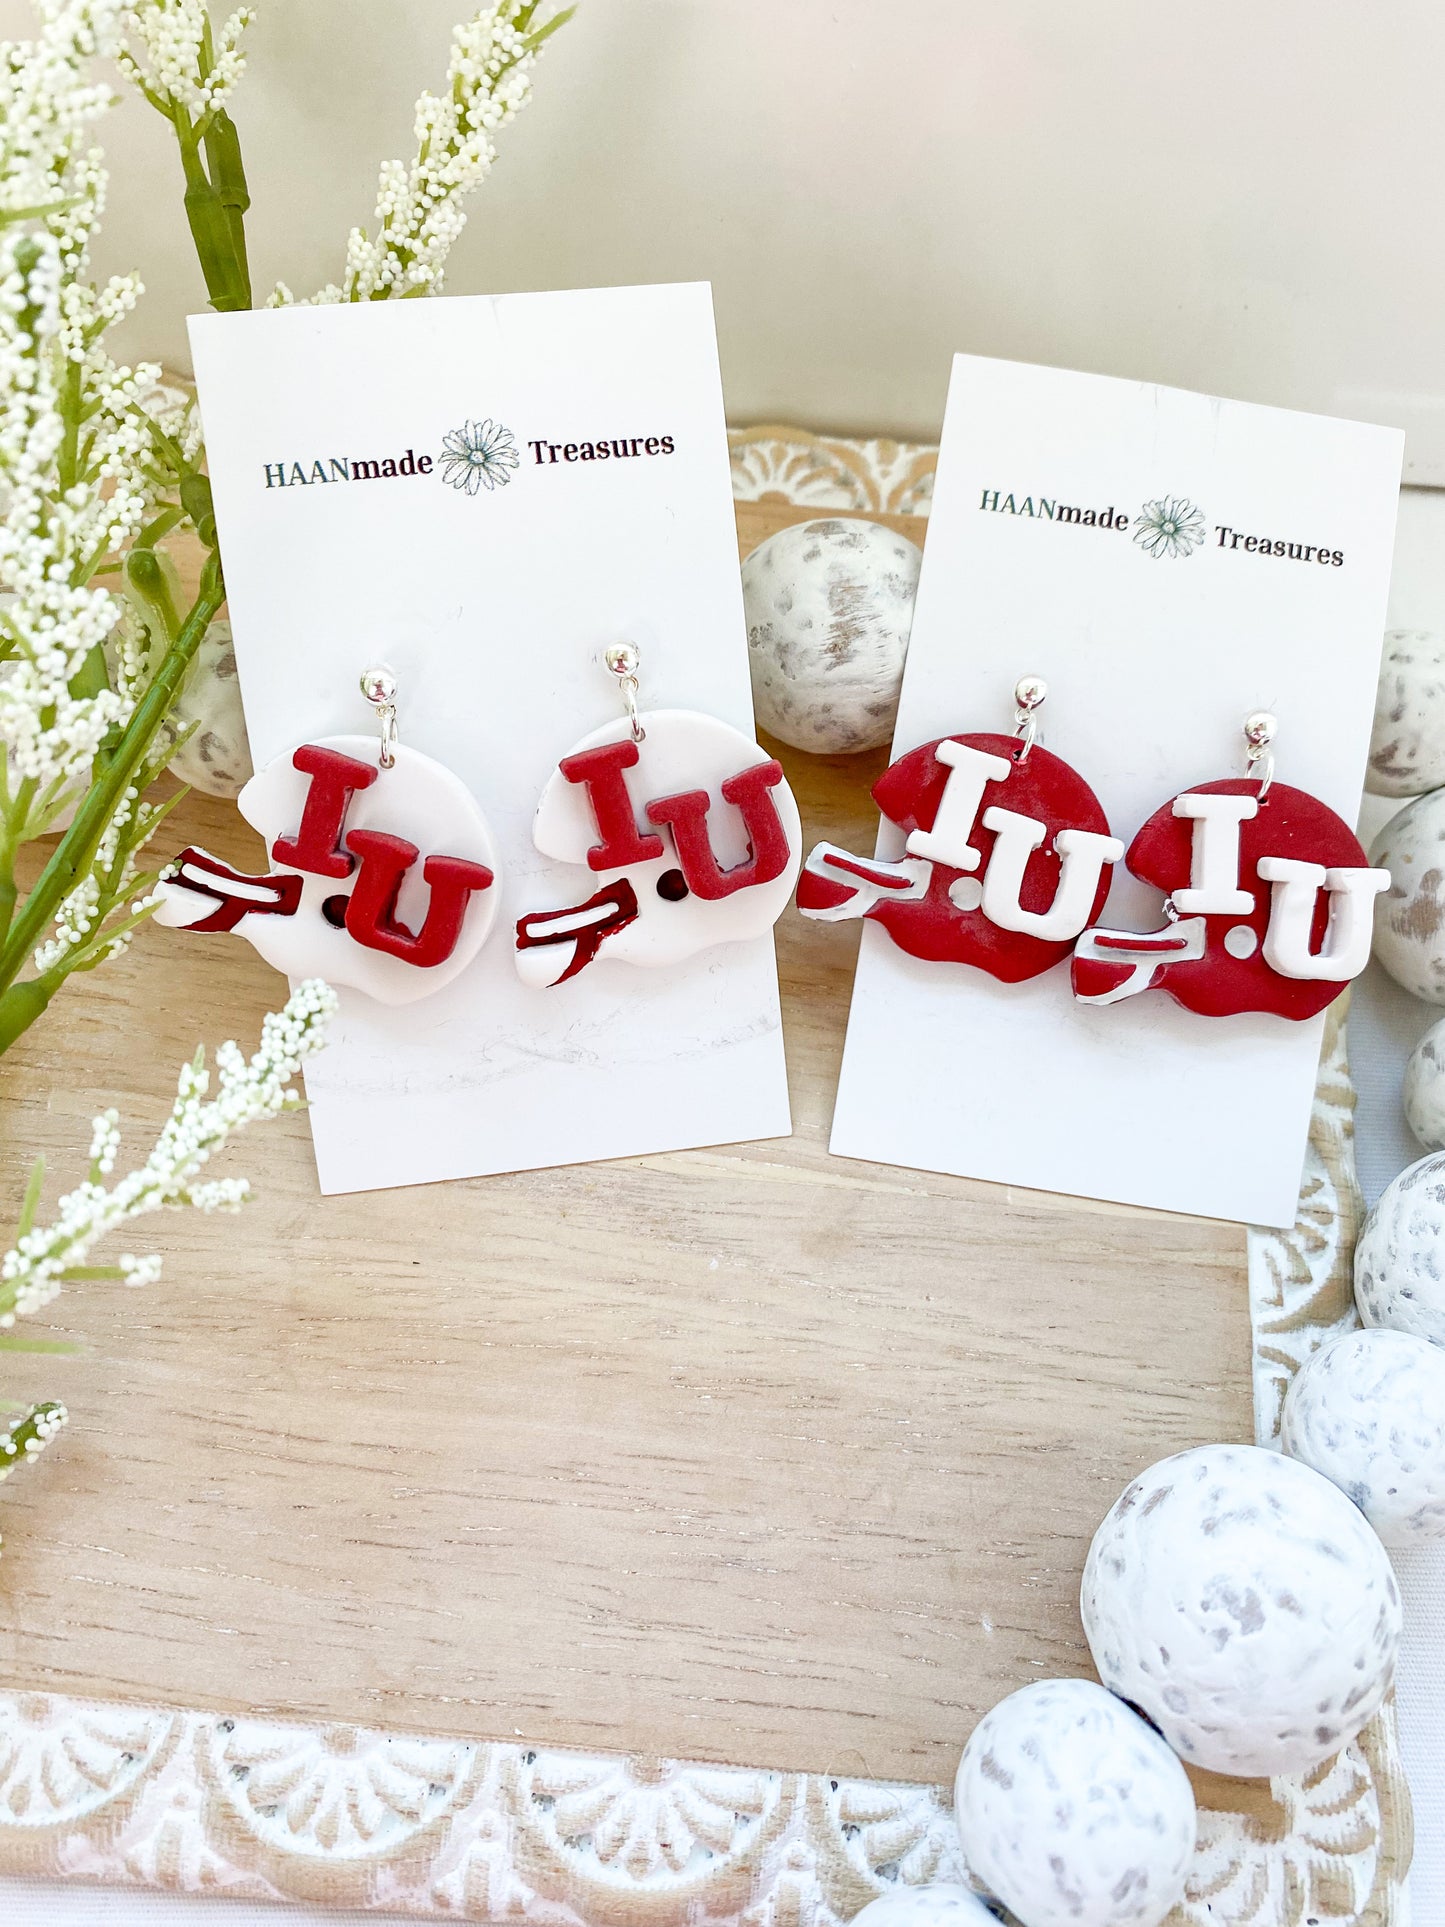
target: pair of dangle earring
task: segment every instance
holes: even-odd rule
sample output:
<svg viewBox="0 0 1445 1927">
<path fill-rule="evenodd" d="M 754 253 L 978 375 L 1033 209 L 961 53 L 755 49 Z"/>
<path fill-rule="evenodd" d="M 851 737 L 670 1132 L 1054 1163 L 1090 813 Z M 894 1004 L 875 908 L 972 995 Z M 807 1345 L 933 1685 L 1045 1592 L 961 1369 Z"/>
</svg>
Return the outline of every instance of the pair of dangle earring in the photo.
<svg viewBox="0 0 1445 1927">
<path fill-rule="evenodd" d="M 1007 982 L 1024 982 L 1070 957 L 1072 990 L 1080 1003 L 1107 1006 L 1156 987 L 1199 1015 L 1262 1013 L 1300 1020 L 1321 1011 L 1368 962 L 1374 896 L 1389 885 L 1387 872 L 1372 869 L 1354 833 L 1336 813 L 1310 794 L 1273 781 L 1274 718 L 1260 711 L 1246 719 L 1247 774 L 1193 786 L 1152 814 L 1126 849 L 1112 834 L 1099 799 L 1076 770 L 1038 745 L 1038 709 L 1047 692 L 1041 678 L 1027 677 L 1015 687 L 1015 736 L 957 735 L 921 745 L 892 764 L 872 790 L 884 816 L 904 832 L 904 856 L 896 863 L 862 859 L 825 843 L 810 853 L 797 894 L 803 915 L 828 920 L 859 916 L 879 923 L 904 952 L 929 961 L 967 963 Z M 1145 934 L 1097 925 L 1119 859 L 1131 873 L 1163 892 L 1165 927 Z"/>
<path fill-rule="evenodd" d="M 500 899 L 498 846 L 484 815 L 464 783 L 444 765 L 398 742 L 396 678 L 382 666 L 362 673 L 361 690 L 378 717 L 378 736 L 339 735 L 301 744 L 255 774 L 237 799 L 240 812 L 266 839 L 270 873 L 249 876 L 195 846 L 180 852 L 161 884 L 157 921 L 202 932 L 230 931 L 245 937 L 267 961 L 293 978 L 319 976 L 388 1004 L 409 1003 L 449 984 L 474 958 L 496 925 Z M 516 927 L 516 963 L 523 981 L 539 988 L 567 981 L 600 954 L 639 964 L 671 964 L 717 944 L 765 934 L 789 900 L 802 856 L 798 810 L 777 762 L 733 726 L 694 710 L 638 711 L 637 650 L 620 643 L 606 655 L 624 697 L 626 715 L 592 733 L 561 758 L 538 803 L 533 837 L 542 855 L 583 869 L 599 886 L 583 901 L 522 916 Z"/>
</svg>

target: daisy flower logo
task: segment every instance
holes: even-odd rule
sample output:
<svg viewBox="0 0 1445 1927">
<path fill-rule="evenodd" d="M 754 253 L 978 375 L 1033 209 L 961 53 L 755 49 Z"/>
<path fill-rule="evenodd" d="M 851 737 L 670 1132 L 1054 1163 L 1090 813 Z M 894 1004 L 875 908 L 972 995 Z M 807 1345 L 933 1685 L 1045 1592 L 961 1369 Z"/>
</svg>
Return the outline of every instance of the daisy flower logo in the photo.
<svg viewBox="0 0 1445 1927">
<path fill-rule="evenodd" d="M 1201 510 L 1187 498 L 1170 496 L 1144 503 L 1132 540 L 1155 559 L 1188 555 L 1204 541 L 1205 519 Z"/>
<path fill-rule="evenodd" d="M 519 466 L 520 458 L 511 430 L 487 418 L 481 421 L 469 421 L 444 435 L 441 470 L 444 482 L 473 496 L 483 487 L 489 491 L 510 481 L 512 472 Z"/>
</svg>

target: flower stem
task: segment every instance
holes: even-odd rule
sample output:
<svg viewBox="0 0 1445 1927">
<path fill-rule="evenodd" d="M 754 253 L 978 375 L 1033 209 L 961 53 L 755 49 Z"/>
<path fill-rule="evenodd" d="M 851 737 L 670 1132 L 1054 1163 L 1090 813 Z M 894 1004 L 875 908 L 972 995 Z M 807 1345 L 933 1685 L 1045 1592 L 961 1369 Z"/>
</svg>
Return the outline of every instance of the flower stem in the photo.
<svg viewBox="0 0 1445 1927">
<path fill-rule="evenodd" d="M 19 974 L 61 905 L 83 878 L 129 784 L 146 759 L 154 739 L 173 704 L 186 671 L 211 622 L 223 604 L 225 593 L 218 555 L 213 551 L 207 560 L 198 596 L 108 759 L 97 759 L 98 774 L 75 816 L 13 923 L 0 955 L 0 1053 L 40 1015 L 53 992 L 40 980 L 17 984 Z"/>
<path fill-rule="evenodd" d="M 221 312 L 245 310 L 253 306 L 244 232 L 244 214 L 249 205 L 238 137 L 229 116 L 218 112 L 208 133 L 200 140 L 186 110 L 178 106 L 172 115 L 185 179 L 184 209 L 212 307 Z"/>
</svg>

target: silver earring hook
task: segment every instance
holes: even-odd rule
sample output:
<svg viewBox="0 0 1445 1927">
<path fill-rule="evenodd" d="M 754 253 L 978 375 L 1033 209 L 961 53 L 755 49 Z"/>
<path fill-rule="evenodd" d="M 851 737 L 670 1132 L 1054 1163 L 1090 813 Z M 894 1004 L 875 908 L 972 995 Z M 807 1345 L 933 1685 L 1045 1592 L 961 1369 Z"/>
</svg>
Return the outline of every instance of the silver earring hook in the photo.
<svg viewBox="0 0 1445 1927">
<path fill-rule="evenodd" d="M 379 767 L 385 770 L 395 765 L 395 752 L 398 740 L 396 703 L 397 679 L 394 671 L 383 663 L 365 669 L 359 679 L 361 692 L 376 711 L 380 729 Z"/>
<path fill-rule="evenodd" d="M 1258 799 L 1263 802 L 1274 778 L 1274 760 L 1272 744 L 1278 729 L 1278 721 L 1272 713 L 1260 710 L 1251 713 L 1244 720 L 1243 731 L 1248 749 L 1246 775 L 1259 778 Z"/>
<path fill-rule="evenodd" d="M 1020 740 L 1020 747 L 1015 753 L 1015 760 L 1020 763 L 1025 761 L 1039 737 L 1039 722 L 1036 712 L 1047 696 L 1048 686 L 1043 678 L 1031 675 L 1020 678 L 1015 687 L 1015 734 Z"/>
<path fill-rule="evenodd" d="M 605 651 L 604 658 L 607 668 L 617 677 L 626 707 L 633 743 L 640 743 L 645 740 L 645 730 L 640 722 L 637 703 L 639 686 L 637 673 L 640 666 L 640 653 L 636 646 L 628 641 L 612 645 Z"/>
</svg>

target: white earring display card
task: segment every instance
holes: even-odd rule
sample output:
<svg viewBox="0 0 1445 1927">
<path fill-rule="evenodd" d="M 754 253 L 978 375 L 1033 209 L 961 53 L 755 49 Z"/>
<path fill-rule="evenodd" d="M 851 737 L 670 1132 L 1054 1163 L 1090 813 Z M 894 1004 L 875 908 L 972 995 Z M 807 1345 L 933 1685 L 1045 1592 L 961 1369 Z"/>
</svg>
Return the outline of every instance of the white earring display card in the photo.
<svg viewBox="0 0 1445 1927">
<path fill-rule="evenodd" d="M 823 850 L 810 857 L 799 899 L 815 915 L 870 914 L 863 933 L 830 1147 L 839 1155 L 1268 1226 L 1293 1223 L 1329 987 L 1280 977 L 1330 974 L 1308 951 L 1310 908 L 1292 946 L 1283 927 L 1318 882 L 1329 887 L 1332 951 L 1366 947 L 1374 872 L 1305 870 L 1295 839 L 1337 813 L 1335 865 L 1363 864 L 1349 829 L 1359 811 L 1389 577 L 1402 452 L 1397 432 L 1113 379 L 961 356 L 955 360 L 893 752 L 895 762 L 941 738 L 993 732 L 995 756 L 944 745 L 967 769 L 921 772 L 979 788 L 978 821 L 999 833 L 982 872 L 953 886 L 960 916 L 995 902 L 1008 932 L 974 968 L 930 928 L 901 945 L 882 926 L 925 909 L 934 845 L 949 838 L 956 795 L 910 834 L 911 762 L 890 772 L 874 867 Z M 1062 935 L 1043 916 L 1010 914 L 1038 826 L 1007 811 L 1008 739 L 1015 726 L 1015 687 L 1029 676 L 1047 683 L 1038 740 L 1091 788 L 1103 815 L 1074 837 L 1073 868 L 1098 898 Z M 1221 881 L 1243 816 L 1267 846 L 1256 874 L 1276 879 L 1266 933 L 1200 911 L 1256 903 Z M 1275 796 L 1256 811 L 1243 724 L 1254 711 L 1272 713 Z M 1190 851 L 1196 874 L 1181 874 L 1166 913 L 1162 868 Z M 1249 973 L 1274 976 L 1273 995 L 1254 995 Z"/>
<path fill-rule="evenodd" d="M 191 333 L 245 714 L 256 770 L 276 766 L 250 798 L 252 821 L 308 852 L 305 883 L 247 879 L 198 853 L 177 878 L 174 920 L 237 931 L 294 978 L 352 958 L 332 1040 L 306 1078 L 322 1190 L 359 1190 L 776 1136 L 790 1129 L 771 924 L 797 870 L 797 814 L 776 767 L 756 748 L 711 297 L 705 284 L 274 310 L 192 318 Z M 536 815 L 562 760 L 587 741 L 604 742 L 568 794 L 635 811 L 632 842 L 563 835 Z M 395 672 L 395 766 L 376 768 L 377 723 L 358 678 L 379 663 Z M 605 653 L 624 641 L 636 651 L 638 744 Z M 769 831 L 771 863 L 749 866 L 751 830 Z M 427 837 L 441 798 L 446 835 Z"/>
</svg>

